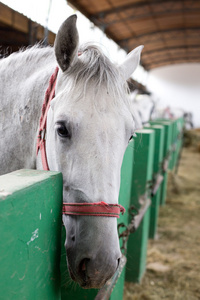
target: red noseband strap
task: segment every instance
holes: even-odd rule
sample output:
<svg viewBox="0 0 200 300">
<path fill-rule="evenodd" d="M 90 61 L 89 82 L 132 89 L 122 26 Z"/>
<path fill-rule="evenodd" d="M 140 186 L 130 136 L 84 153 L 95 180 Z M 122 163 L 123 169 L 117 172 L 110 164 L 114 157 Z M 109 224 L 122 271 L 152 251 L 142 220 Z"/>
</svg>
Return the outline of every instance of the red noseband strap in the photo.
<svg viewBox="0 0 200 300">
<path fill-rule="evenodd" d="M 98 202 L 96 203 L 63 203 L 63 214 L 69 215 L 73 215 L 92 216 L 97 216 L 114 217 L 119 218 L 120 214 L 121 211 L 122 215 L 125 211 L 124 207 L 118 204 L 108 204 L 104 202 Z"/>
</svg>

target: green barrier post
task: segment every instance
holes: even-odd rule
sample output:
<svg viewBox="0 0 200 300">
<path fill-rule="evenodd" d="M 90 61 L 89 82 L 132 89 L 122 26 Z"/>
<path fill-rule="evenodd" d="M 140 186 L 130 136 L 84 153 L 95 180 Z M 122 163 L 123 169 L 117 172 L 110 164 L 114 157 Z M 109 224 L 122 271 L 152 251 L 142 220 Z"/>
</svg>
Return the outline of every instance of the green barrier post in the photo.
<svg viewBox="0 0 200 300">
<path fill-rule="evenodd" d="M 160 125 L 152 125 L 148 127 L 144 127 L 147 128 L 151 129 L 155 131 L 155 142 L 154 153 L 153 174 L 153 184 L 151 202 L 152 200 L 150 211 L 150 223 L 149 234 L 149 238 L 154 239 L 156 235 L 159 211 L 160 198 L 161 194 L 162 166 L 163 157 L 164 141 L 164 126 Z"/>
<path fill-rule="evenodd" d="M 0 176 L 0 234 L 1 238 L 0 247 L 0 287 L 1 299 L 6 300 L 39 299 L 60 300 L 60 271 L 59 266 L 60 262 L 62 205 L 62 173 L 31 170 L 19 170 L 8 174 Z"/>
<path fill-rule="evenodd" d="M 134 156 L 133 176 L 131 198 L 131 205 L 133 205 L 139 210 L 143 210 L 144 212 L 143 218 L 139 226 L 135 232 L 129 236 L 127 251 L 126 281 L 135 282 L 139 282 L 144 274 L 146 267 L 147 244 L 148 240 L 149 230 L 149 224 L 150 210 L 148 202 L 149 196 L 147 192 L 148 182 L 152 179 L 153 171 L 153 164 L 154 144 L 155 134 L 153 130 L 144 129 L 136 131 L 136 132 Z"/>
<path fill-rule="evenodd" d="M 127 226 L 129 222 L 129 212 L 131 196 L 132 180 L 133 169 L 134 163 L 134 140 L 132 139 L 129 143 L 129 145 L 125 153 L 121 170 L 121 181 L 119 197 L 119 204 L 120 204 L 125 207 L 126 211 L 126 213 L 118 219 L 118 224 L 122 223 Z M 111 295 L 110 300 L 122 300 L 123 298 L 124 285 L 125 277 L 125 272 L 126 268 L 124 266 L 124 268 L 113 291 Z M 122 241 L 120 241 L 120 246 L 122 246 Z"/>
<path fill-rule="evenodd" d="M 172 125 L 170 121 L 162 120 L 154 120 L 149 122 L 151 123 L 149 124 L 156 125 L 163 125 L 165 129 L 164 143 L 163 156 L 164 157 L 163 164 L 164 169 L 163 172 L 163 177 L 164 177 L 161 188 L 161 193 L 160 204 L 163 205 L 165 204 L 166 196 L 167 185 L 168 175 L 167 171 L 169 167 L 171 151 L 172 139 Z"/>
<path fill-rule="evenodd" d="M 170 120 L 172 128 L 172 132 L 171 145 L 171 152 L 169 166 L 169 170 L 173 170 L 174 166 L 175 154 L 175 149 L 176 133 L 177 133 L 176 130 L 176 120 Z"/>
<path fill-rule="evenodd" d="M 178 119 L 177 120 L 177 132 L 176 141 L 175 158 L 174 166 L 177 170 L 177 168 L 179 161 L 179 160 L 181 153 L 183 138 L 183 129 L 184 121 L 182 117 Z"/>
</svg>

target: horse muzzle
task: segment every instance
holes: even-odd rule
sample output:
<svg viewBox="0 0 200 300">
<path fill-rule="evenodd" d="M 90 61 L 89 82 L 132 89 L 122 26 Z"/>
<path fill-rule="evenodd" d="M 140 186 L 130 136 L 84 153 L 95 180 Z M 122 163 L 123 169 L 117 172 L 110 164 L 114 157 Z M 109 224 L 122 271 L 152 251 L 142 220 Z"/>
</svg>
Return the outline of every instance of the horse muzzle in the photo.
<svg viewBox="0 0 200 300">
<path fill-rule="evenodd" d="M 74 265 L 75 269 L 70 267 L 70 263 L 68 260 L 68 266 L 71 278 L 79 284 L 82 288 L 89 289 L 93 288 L 98 289 L 104 286 L 105 284 L 114 274 L 116 272 L 119 265 L 121 253 L 119 253 L 119 257 L 117 258 L 105 256 L 101 253 L 102 254 L 95 258 L 84 258 L 77 261 L 77 265 L 75 267 Z"/>
<path fill-rule="evenodd" d="M 66 230 L 66 238 L 65 247 L 66 249 L 68 266 L 71 277 L 74 281 L 78 282 L 81 287 L 86 288 L 99 288 L 103 286 L 107 280 L 111 278 L 117 270 L 121 256 L 121 254 L 117 229 L 117 219 L 103 216 L 96 217 L 96 216 L 63 215 L 63 220 Z"/>
</svg>

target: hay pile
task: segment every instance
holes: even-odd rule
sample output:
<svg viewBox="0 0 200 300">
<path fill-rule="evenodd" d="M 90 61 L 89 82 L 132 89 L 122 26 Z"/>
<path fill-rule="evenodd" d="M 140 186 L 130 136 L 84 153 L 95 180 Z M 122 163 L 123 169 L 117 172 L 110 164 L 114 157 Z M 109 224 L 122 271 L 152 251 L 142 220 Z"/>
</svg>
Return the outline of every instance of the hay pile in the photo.
<svg viewBox="0 0 200 300">
<path fill-rule="evenodd" d="M 184 141 L 185 147 L 192 147 L 195 151 L 200 152 L 200 128 L 196 128 L 196 129 L 189 130 L 184 132 Z"/>
<path fill-rule="evenodd" d="M 167 200 L 165 206 L 160 208 L 158 234 L 156 241 L 149 241 L 148 249 L 147 270 L 141 284 L 125 283 L 124 300 L 158 300 L 162 299 L 177 300 L 200 300 L 200 155 L 192 146 L 183 150 L 179 168 L 177 175 L 169 173 Z"/>
</svg>

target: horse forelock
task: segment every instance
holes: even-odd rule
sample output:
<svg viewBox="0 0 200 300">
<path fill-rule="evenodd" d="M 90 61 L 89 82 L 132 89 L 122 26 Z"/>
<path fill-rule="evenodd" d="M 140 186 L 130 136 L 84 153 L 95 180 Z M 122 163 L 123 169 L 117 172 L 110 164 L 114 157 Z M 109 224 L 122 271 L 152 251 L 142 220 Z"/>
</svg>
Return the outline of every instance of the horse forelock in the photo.
<svg viewBox="0 0 200 300">
<path fill-rule="evenodd" d="M 77 99 L 80 96 L 85 95 L 87 90 L 88 86 L 95 88 L 89 91 L 93 90 L 94 95 L 105 92 L 110 95 L 113 99 L 113 104 L 119 105 L 119 101 L 124 101 L 125 105 L 129 105 L 129 100 L 127 96 L 129 91 L 127 82 L 123 79 L 122 75 L 119 70 L 106 56 L 98 46 L 89 44 L 83 44 L 79 49 L 80 55 L 78 60 L 68 69 L 66 73 L 67 77 L 71 79 L 68 84 L 67 89 L 73 93 L 74 89 L 76 89 Z"/>
</svg>

